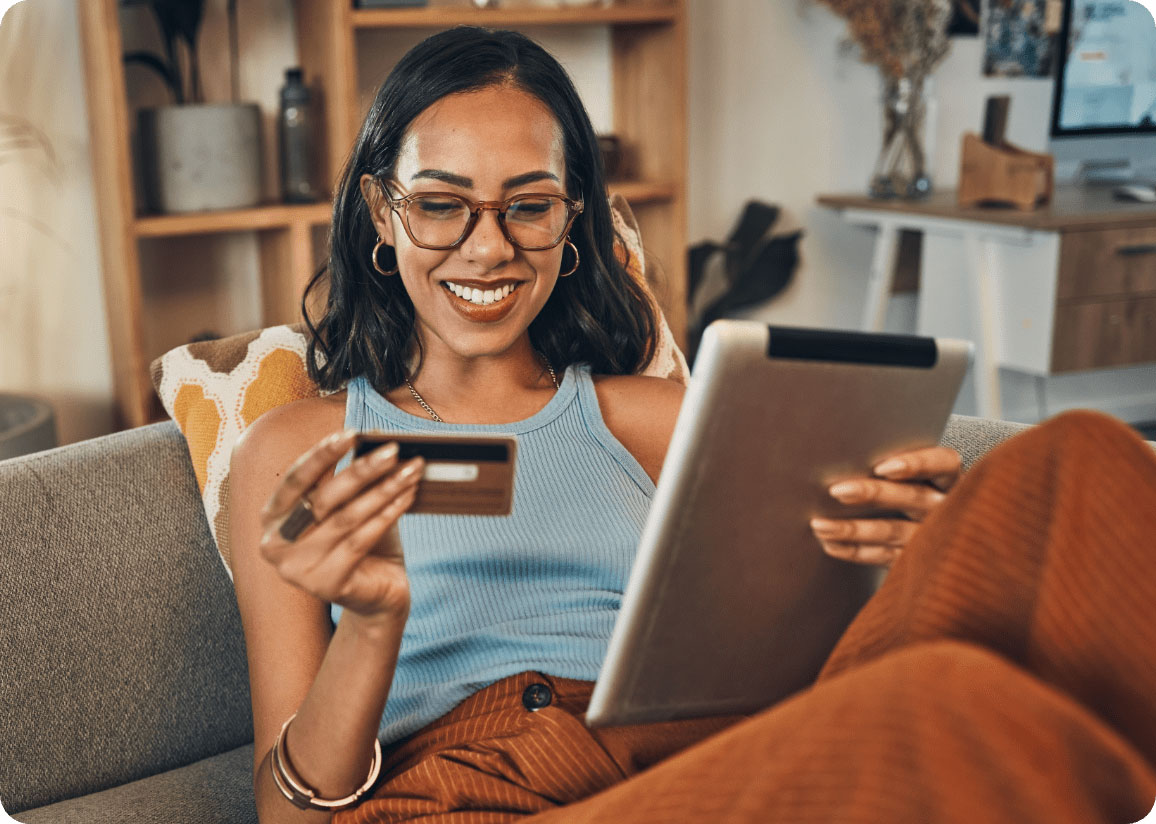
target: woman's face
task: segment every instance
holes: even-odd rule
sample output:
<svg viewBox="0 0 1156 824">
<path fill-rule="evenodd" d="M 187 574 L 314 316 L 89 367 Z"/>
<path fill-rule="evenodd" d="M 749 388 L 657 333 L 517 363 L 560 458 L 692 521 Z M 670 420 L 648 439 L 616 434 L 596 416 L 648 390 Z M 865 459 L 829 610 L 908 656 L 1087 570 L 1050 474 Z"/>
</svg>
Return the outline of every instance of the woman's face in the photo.
<svg viewBox="0 0 1156 824">
<path fill-rule="evenodd" d="M 519 340 L 547 300 L 557 281 L 565 244 L 541 251 L 524 251 L 513 246 L 503 234 L 495 210 L 483 210 L 468 237 L 454 250 L 430 250 L 415 245 L 403 227 L 400 214 L 388 208 L 371 176 L 362 177 L 362 188 L 381 238 L 396 250 L 399 274 L 415 308 L 417 331 L 427 351 L 438 342 L 463 358 L 499 354 Z M 512 87 L 497 86 L 441 98 L 415 119 L 403 139 L 391 188 L 394 198 L 421 192 L 451 192 L 473 201 L 502 201 L 519 194 L 542 193 L 567 194 L 562 131 L 550 110 L 536 97 Z M 496 292 L 481 305 L 457 294 L 467 289 Z"/>
</svg>

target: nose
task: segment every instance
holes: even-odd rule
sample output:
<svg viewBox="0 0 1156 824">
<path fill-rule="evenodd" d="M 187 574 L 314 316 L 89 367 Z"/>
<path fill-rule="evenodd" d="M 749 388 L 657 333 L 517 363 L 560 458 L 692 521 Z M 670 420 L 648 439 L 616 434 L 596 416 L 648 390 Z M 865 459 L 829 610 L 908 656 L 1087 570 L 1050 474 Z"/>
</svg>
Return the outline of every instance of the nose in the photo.
<svg viewBox="0 0 1156 824">
<path fill-rule="evenodd" d="M 482 264 L 488 269 L 492 269 L 514 258 L 516 250 L 506 237 L 499 222 L 499 212 L 493 208 L 483 208 L 474 227 L 463 243 L 462 250 L 468 260 Z"/>
</svg>

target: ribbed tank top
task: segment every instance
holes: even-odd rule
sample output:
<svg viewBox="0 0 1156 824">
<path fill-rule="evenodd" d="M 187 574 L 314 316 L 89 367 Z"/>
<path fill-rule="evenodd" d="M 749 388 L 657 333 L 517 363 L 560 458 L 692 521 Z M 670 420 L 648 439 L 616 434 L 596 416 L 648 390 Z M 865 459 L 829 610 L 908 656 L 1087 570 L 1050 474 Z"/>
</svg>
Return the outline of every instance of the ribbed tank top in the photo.
<svg viewBox="0 0 1156 824">
<path fill-rule="evenodd" d="M 570 366 L 553 398 L 535 415 L 515 423 L 495 425 L 444 424 L 407 413 L 386 400 L 361 376 L 349 382 L 345 426 L 351 429 L 474 434 L 513 434 L 518 440 L 513 513 L 507 517 L 489 517 L 407 514 L 398 521 L 411 593 L 411 610 L 402 638 L 398 663 L 378 734 L 384 744 L 395 742 L 437 719 L 478 690 L 508 676 L 532 670 L 563 678 L 597 679 L 655 487 L 645 470 L 605 426 L 588 366 Z M 330 605 L 334 624 L 340 619 L 341 606 Z"/>
</svg>

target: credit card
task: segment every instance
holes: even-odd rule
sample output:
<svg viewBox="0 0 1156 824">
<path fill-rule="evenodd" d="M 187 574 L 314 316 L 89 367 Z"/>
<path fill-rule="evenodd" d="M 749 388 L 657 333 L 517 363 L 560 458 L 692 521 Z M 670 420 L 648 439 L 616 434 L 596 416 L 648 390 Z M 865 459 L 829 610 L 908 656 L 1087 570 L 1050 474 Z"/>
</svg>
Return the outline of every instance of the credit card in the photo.
<svg viewBox="0 0 1156 824">
<path fill-rule="evenodd" d="M 399 463 L 417 456 L 424 458 L 425 466 L 410 513 L 503 516 L 512 513 L 517 439 L 510 436 L 416 435 L 367 430 L 359 435 L 354 448 L 355 456 L 359 457 L 389 443 L 398 443 Z"/>
</svg>

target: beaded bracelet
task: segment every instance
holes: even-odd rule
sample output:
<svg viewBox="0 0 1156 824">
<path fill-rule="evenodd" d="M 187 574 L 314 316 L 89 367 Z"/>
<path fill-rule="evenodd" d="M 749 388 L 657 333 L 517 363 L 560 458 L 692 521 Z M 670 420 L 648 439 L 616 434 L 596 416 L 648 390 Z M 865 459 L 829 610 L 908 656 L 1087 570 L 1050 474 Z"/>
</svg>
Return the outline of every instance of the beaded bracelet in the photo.
<svg viewBox="0 0 1156 824">
<path fill-rule="evenodd" d="M 333 812 L 345 809 L 356 804 L 373 785 L 379 776 L 382 764 L 382 749 L 379 741 L 375 739 L 373 758 L 368 777 L 364 784 L 353 793 L 345 798 L 333 800 L 318 797 L 315 791 L 305 785 L 292 768 L 286 749 L 285 740 L 289 724 L 297 717 L 295 712 L 283 725 L 278 735 L 271 753 L 271 769 L 276 786 L 286 799 L 302 810 L 313 809 Z"/>
</svg>

